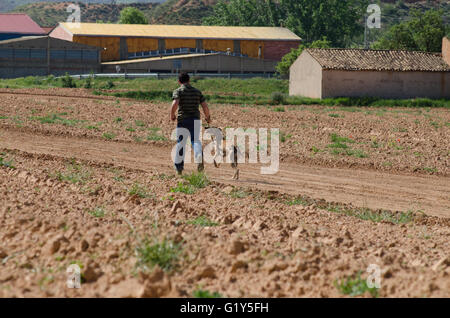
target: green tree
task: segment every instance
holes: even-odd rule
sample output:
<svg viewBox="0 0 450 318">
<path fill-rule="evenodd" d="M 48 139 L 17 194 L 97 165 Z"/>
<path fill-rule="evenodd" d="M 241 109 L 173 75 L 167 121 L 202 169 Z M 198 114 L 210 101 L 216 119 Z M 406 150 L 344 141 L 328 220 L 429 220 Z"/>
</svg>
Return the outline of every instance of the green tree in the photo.
<svg viewBox="0 0 450 318">
<path fill-rule="evenodd" d="M 145 16 L 143 12 L 138 9 L 131 7 L 126 7 L 120 12 L 120 16 L 119 23 L 122 24 L 148 24 L 148 20 Z"/>
<path fill-rule="evenodd" d="M 228 0 L 230 1 L 221 0 L 213 7 L 214 13 L 210 16 L 203 19 L 203 24 L 208 25 L 233 26 L 279 26 L 281 19 L 279 7 L 273 0 Z"/>
<path fill-rule="evenodd" d="M 302 38 L 304 42 L 309 43 L 322 39 L 325 36 L 331 42 L 333 46 L 344 46 L 351 42 L 351 40 L 358 32 L 362 32 L 362 24 L 360 20 L 362 16 L 363 3 L 367 0 L 249 0 L 221 0 L 214 8 L 213 15 L 204 19 L 204 23 L 210 25 L 251 26 L 285 26 Z"/>
<path fill-rule="evenodd" d="M 441 51 L 442 38 L 450 31 L 449 27 L 445 25 L 443 17 L 444 13 L 443 10 L 434 10 L 432 9 L 425 12 L 423 12 L 416 10 L 412 10 L 412 18 L 409 20 L 393 26 L 380 40 L 373 44 L 373 49 L 394 49 L 413 50 L 433 52 L 437 52 Z"/>
<path fill-rule="evenodd" d="M 291 66 L 297 59 L 303 51 L 304 49 L 309 48 L 330 48 L 332 43 L 325 38 L 315 41 L 310 44 L 302 44 L 296 49 L 292 49 L 290 53 L 286 54 L 282 59 L 277 65 L 276 68 L 277 72 L 283 75 L 287 75 Z"/>
<path fill-rule="evenodd" d="M 353 37 L 357 34 L 362 32 L 363 25 L 360 21 L 363 15 L 362 10 L 367 8 L 362 5 L 366 1 L 358 0 L 280 0 L 280 3 L 284 18 L 284 25 L 297 34 L 307 43 L 311 43 L 324 37 L 326 37 L 334 47 L 344 47 L 350 44 Z"/>
</svg>

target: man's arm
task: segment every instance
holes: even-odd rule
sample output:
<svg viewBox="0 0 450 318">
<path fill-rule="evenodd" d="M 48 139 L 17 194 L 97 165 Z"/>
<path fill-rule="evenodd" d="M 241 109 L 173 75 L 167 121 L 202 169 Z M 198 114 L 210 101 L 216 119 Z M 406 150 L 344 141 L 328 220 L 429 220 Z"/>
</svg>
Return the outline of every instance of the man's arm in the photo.
<svg viewBox="0 0 450 318">
<path fill-rule="evenodd" d="M 211 121 L 210 112 L 206 102 L 202 102 L 201 105 L 206 118 L 206 120 L 209 124 Z"/>
<path fill-rule="evenodd" d="M 174 99 L 171 107 L 170 115 L 170 119 L 173 121 L 177 120 L 176 119 L 176 114 L 179 104 L 179 99 Z"/>
</svg>

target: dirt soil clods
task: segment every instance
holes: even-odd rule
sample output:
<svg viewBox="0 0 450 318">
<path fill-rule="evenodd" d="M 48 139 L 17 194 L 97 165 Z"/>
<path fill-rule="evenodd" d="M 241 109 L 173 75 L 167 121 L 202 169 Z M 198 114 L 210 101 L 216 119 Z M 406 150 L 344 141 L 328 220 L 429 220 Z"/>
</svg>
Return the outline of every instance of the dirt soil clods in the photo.
<svg viewBox="0 0 450 318">
<path fill-rule="evenodd" d="M 108 98 L 94 98 L 84 91 L 56 90 L 1 91 L 0 127 L 0 297 L 189 297 L 207 292 L 226 297 L 450 297 L 450 236 L 449 157 L 450 113 L 444 109 L 348 109 L 320 107 L 287 107 L 280 113 L 264 107 L 212 106 L 216 127 L 281 127 L 281 170 L 277 176 L 260 176 L 258 167 L 242 166 L 240 181 L 231 183 L 232 169 L 206 166 L 206 176 L 175 177 L 168 157 L 173 143 L 169 138 L 173 125 L 167 122 L 167 105 Z M 375 290 L 366 287 L 367 269 L 372 263 L 380 267 L 381 289 Z M 73 263 L 81 268 L 81 289 L 67 289 L 67 269 Z M 188 164 L 188 173 L 195 167 Z"/>
</svg>

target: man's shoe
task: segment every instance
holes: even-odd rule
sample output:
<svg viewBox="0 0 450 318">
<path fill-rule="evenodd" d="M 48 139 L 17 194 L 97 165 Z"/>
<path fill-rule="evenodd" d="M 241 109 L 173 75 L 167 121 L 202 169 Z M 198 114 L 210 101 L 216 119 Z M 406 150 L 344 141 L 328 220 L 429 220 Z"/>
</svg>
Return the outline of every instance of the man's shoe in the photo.
<svg viewBox="0 0 450 318">
<path fill-rule="evenodd" d="M 180 176 L 182 175 L 183 170 L 177 170 L 177 175 Z"/>
<path fill-rule="evenodd" d="M 203 162 L 199 164 L 198 163 L 197 168 L 198 172 L 203 172 L 204 170 L 204 163 Z"/>
</svg>

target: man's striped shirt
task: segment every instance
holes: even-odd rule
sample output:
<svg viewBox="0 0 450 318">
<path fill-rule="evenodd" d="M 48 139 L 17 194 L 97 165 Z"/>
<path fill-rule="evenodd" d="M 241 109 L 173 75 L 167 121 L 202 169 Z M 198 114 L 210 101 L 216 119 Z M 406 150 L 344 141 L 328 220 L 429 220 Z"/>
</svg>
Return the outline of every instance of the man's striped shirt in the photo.
<svg viewBox="0 0 450 318">
<path fill-rule="evenodd" d="M 173 92 L 173 100 L 179 99 L 178 116 L 178 121 L 181 121 L 187 118 L 193 118 L 200 119 L 199 105 L 205 101 L 205 98 L 201 92 L 201 91 L 195 88 L 189 84 L 184 84 Z"/>
</svg>

